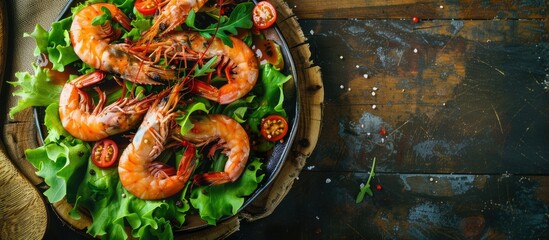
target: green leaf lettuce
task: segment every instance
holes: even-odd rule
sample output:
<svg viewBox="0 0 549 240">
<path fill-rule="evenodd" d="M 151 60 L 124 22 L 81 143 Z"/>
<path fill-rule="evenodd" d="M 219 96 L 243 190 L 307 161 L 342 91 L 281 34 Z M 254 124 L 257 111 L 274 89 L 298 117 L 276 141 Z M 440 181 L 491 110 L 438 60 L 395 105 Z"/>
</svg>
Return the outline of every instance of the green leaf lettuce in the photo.
<svg viewBox="0 0 549 240">
<path fill-rule="evenodd" d="M 192 191 L 190 199 L 192 206 L 198 209 L 200 217 L 208 223 L 208 224 L 215 225 L 217 221 L 223 217 L 235 215 L 243 204 L 246 197 L 254 192 L 265 175 L 263 174 L 258 175 L 262 164 L 258 158 L 255 158 L 248 164 L 242 175 L 236 182 L 213 186 L 209 186 L 195 187 Z"/>
<path fill-rule="evenodd" d="M 80 140 L 69 135 L 65 136 L 56 129 L 61 125 L 58 114 L 58 104 L 51 104 L 46 110 L 45 123 L 46 127 L 52 130 L 52 135 L 48 135 L 45 145 L 34 149 L 29 149 L 25 151 L 26 157 L 33 166 L 39 170 L 35 173 L 42 178 L 50 188 L 43 193 L 48 199 L 52 203 L 58 202 L 65 197 L 67 197 L 68 202 L 75 202 L 77 189 L 82 177 L 87 157 L 88 158 L 90 149 L 89 145 Z"/>
</svg>

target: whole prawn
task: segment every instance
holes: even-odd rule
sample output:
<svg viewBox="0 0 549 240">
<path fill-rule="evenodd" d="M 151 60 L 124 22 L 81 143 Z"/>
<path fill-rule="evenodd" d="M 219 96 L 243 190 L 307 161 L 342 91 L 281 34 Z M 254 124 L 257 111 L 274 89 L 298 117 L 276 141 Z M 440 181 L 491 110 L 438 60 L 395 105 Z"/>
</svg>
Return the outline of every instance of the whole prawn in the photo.
<svg viewBox="0 0 549 240">
<path fill-rule="evenodd" d="M 204 58 L 208 59 L 218 56 L 217 63 L 218 70 L 224 68 L 224 72 L 228 82 L 219 88 L 210 85 L 202 81 L 194 80 L 191 85 L 193 91 L 211 100 L 219 102 L 221 104 L 228 104 L 244 96 L 253 88 L 257 81 L 258 77 L 258 62 L 256 57 L 252 50 L 241 40 L 234 37 L 230 37 L 233 45 L 232 47 L 225 45 L 220 38 L 208 39 L 196 32 L 184 31 L 173 32 L 157 39 L 145 46 L 136 46 L 132 47 L 132 51 L 144 50 L 149 52 L 151 58 L 163 56 L 171 61 L 176 60 L 200 60 Z"/>
<path fill-rule="evenodd" d="M 184 23 L 188 15 L 191 10 L 198 11 L 208 0 L 167 0 L 160 4 L 159 14 L 154 17 L 153 24 L 149 30 L 142 36 L 138 42 L 140 44 L 146 44 L 150 42 L 157 36 L 161 36 L 173 30 L 180 25 Z"/>
<path fill-rule="evenodd" d="M 117 74 L 123 79 L 142 84 L 158 84 L 157 80 L 166 79 L 174 79 L 176 75 L 175 71 L 156 66 L 149 62 L 144 61 L 128 51 L 128 45 L 124 44 L 111 44 L 111 42 L 119 38 L 122 33 L 111 25 L 111 20 L 106 21 L 104 24 L 94 24 L 92 23 L 95 18 L 104 14 L 104 11 L 109 11 L 113 19 L 118 22 L 127 30 L 131 30 L 130 19 L 119 9 L 115 5 L 106 3 L 97 3 L 85 7 L 74 16 L 70 31 L 70 38 L 75 52 L 83 62 L 97 69 L 112 73 Z"/>
<path fill-rule="evenodd" d="M 137 126 L 151 105 L 154 99 L 152 95 L 139 100 L 135 98 L 121 98 L 105 107 L 106 101 L 106 94 L 97 88 L 95 90 L 99 96 L 99 100 L 94 108 L 89 96 L 82 88 L 90 86 L 100 81 L 105 77 L 105 73 L 100 71 L 96 71 L 91 73 L 81 76 L 65 84 L 60 95 L 59 106 L 59 115 L 63 126 L 69 133 L 75 137 L 85 141 L 96 141 L 107 137 L 113 135 L 127 131 Z"/>
<path fill-rule="evenodd" d="M 174 118 L 177 114 L 175 110 L 180 98 L 179 93 L 183 86 L 182 82 L 173 87 L 168 97 L 162 97 L 157 99 L 148 111 L 131 142 L 123 152 L 120 158 L 118 169 L 120 180 L 125 189 L 137 197 L 143 199 L 152 200 L 165 198 L 174 195 L 184 187 L 194 168 L 194 161 L 195 149 L 192 144 L 188 144 L 183 157 L 176 171 L 171 167 L 161 162 L 155 161 L 166 145 L 172 126 Z"/>
<path fill-rule="evenodd" d="M 249 138 L 243 127 L 233 119 L 227 116 L 219 114 L 204 115 L 206 116 L 193 117 L 191 121 L 194 125 L 190 131 L 181 138 L 195 144 L 203 145 L 217 140 L 213 150 L 219 148 L 223 149 L 222 153 L 226 155 L 228 159 L 222 172 L 212 172 L 194 176 L 194 182 L 199 185 L 218 185 L 236 181 L 240 176 L 245 168 L 250 152 L 250 147 Z M 210 156 L 213 155 L 214 151 L 210 151 Z"/>
</svg>

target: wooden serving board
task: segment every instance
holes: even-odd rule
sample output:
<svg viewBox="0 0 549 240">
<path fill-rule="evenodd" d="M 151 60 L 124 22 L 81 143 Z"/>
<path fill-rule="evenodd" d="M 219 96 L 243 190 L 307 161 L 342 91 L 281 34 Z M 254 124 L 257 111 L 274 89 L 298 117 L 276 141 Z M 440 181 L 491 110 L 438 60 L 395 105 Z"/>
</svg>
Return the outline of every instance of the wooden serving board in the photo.
<svg viewBox="0 0 549 240">
<path fill-rule="evenodd" d="M 300 110 L 299 126 L 292 150 L 280 172 L 268 191 L 266 191 L 241 213 L 240 217 L 250 221 L 269 216 L 289 191 L 304 165 L 307 158 L 312 152 L 316 144 L 321 126 L 324 91 L 319 67 L 313 64 L 308 44 L 293 12 L 283 0 L 270 1 L 276 6 L 279 15 L 277 23 L 291 51 L 298 75 Z M 57 232 L 67 230 L 67 227 L 53 226 L 59 223 L 57 216 L 53 215 L 55 224 L 48 224 L 44 205 L 38 192 L 32 186 L 44 186 L 42 179 L 36 176 L 34 167 L 25 159 L 24 154 L 25 149 L 38 147 L 39 143 L 31 109 L 26 110 L 16 115 L 14 119 L 7 118 L 7 111 L 17 103 L 17 98 L 12 95 L 14 89 L 4 81 L 4 90 L 1 94 L 3 105 L 0 111 L 3 111 L 1 145 L 6 147 L 6 154 L 12 161 L 7 161 L 13 168 L 6 168 L 1 164 L 2 177 L 8 174 L 19 176 L 16 180 L 19 186 L 25 183 L 29 186 L 20 192 L 32 195 L 34 197 L 31 205 L 29 200 L 21 200 L 17 203 L 28 206 L 27 208 L 32 214 L 24 211 L 16 213 L 13 218 L 15 222 L 24 222 L 18 219 L 33 218 L 36 222 L 32 224 L 23 224 L 19 226 L 19 232 L 11 231 L 8 236 L 18 236 L 23 232 L 36 234 L 24 239 L 38 239 L 45 235 L 45 229 L 49 229 L 46 236 L 64 237 L 66 236 Z M 186 234 L 180 237 L 221 238 L 228 236 L 239 228 L 239 218 L 235 217 L 214 227 L 190 234 Z M 89 223 L 90 218 L 75 222 L 66 214 L 71 207 L 64 201 L 48 206 L 55 210 L 59 217 L 70 223 L 71 227 L 77 229 L 84 229 Z M 4 0 L 0 0 L 0 9 L 6 10 Z M 0 41 L 0 54 L 4 53 L 5 47 Z M 0 30 L 0 40 L 5 40 L 5 35 Z M 6 76 L 5 80 L 14 81 L 13 76 Z M 19 36 L 10 36 L 12 40 L 18 40 Z M 4 19 L 5 15 L 0 15 L 0 24 Z M 0 57 L 0 66 L 4 65 L 3 59 Z M 5 25 L 1 24 L 1 29 L 5 30 Z M 1 203 L 6 202 L 1 197 Z M 11 74 L 19 69 L 14 69 Z M 5 239 L 3 234 L 0 238 Z M 23 175 L 31 181 L 26 180 Z M 0 73 L 4 73 L 1 68 Z"/>
</svg>

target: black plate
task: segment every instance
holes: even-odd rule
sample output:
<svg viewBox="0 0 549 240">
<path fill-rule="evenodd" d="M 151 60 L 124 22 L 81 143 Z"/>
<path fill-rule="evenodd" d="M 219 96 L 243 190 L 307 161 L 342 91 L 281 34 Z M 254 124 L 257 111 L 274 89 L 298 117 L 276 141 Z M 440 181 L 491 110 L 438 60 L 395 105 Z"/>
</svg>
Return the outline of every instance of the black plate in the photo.
<svg viewBox="0 0 549 240">
<path fill-rule="evenodd" d="M 266 190 L 276 177 L 288 155 L 296 134 L 299 116 L 299 100 L 297 83 L 298 76 L 290 51 L 279 29 L 276 26 L 262 31 L 268 39 L 272 40 L 281 46 L 282 53 L 284 58 L 285 66 L 282 72 L 287 75 L 291 75 L 293 78 L 284 85 L 284 94 L 285 98 L 284 107 L 288 115 L 288 119 L 290 126 L 289 132 L 286 140 L 282 143 L 277 143 L 272 152 L 272 154 L 264 163 L 264 172 L 265 176 L 263 180 L 259 185 L 257 190 L 248 197 L 238 212 L 240 212 L 256 199 L 262 192 Z M 34 117 L 40 140 L 43 141 L 46 131 L 43 122 L 45 108 L 34 108 Z M 186 224 L 183 229 L 179 229 L 179 231 L 189 231 L 203 228 L 209 226 L 204 222 L 199 220 L 197 216 L 187 216 L 187 218 L 191 217 L 189 224 Z M 57 21 L 71 14 L 70 9 L 77 4 L 85 0 L 69 0 L 67 4 L 59 14 Z M 257 3 L 255 0 L 252 2 Z"/>
</svg>

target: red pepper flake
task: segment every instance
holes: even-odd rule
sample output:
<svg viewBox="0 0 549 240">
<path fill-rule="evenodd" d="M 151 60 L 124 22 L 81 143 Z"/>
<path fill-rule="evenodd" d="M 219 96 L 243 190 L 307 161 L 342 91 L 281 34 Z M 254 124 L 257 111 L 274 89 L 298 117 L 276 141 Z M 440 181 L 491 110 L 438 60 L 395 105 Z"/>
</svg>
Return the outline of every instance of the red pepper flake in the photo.
<svg viewBox="0 0 549 240">
<path fill-rule="evenodd" d="M 382 188 L 381 184 L 377 183 L 375 187 L 377 188 L 375 189 L 379 191 L 383 189 Z"/>
<path fill-rule="evenodd" d="M 413 23 L 417 23 L 421 20 L 416 16 L 413 16 L 415 17 L 412 17 L 412 21 Z"/>
<path fill-rule="evenodd" d="M 388 133 L 387 132 L 385 128 L 381 128 L 381 130 L 379 132 L 380 135 L 384 136 Z"/>
</svg>

